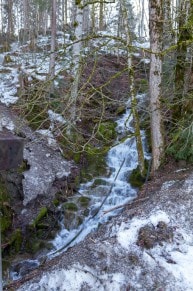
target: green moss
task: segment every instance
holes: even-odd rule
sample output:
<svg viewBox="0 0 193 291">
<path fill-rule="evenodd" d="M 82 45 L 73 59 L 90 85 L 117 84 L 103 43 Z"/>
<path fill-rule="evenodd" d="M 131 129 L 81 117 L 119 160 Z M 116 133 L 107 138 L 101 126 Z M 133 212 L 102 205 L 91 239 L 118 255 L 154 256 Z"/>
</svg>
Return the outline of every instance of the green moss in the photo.
<svg viewBox="0 0 193 291">
<path fill-rule="evenodd" d="M 12 223 L 13 210 L 12 209 L 10 205 L 10 197 L 7 190 L 6 184 L 1 175 L 0 178 L 0 214 L 1 212 L 0 219 L 1 229 L 3 238 L 6 231 L 7 230 L 11 227 Z"/>
<path fill-rule="evenodd" d="M 73 156 L 73 160 L 76 161 L 74 162 L 78 164 L 80 162 L 81 158 L 81 154 L 79 151 L 78 153 L 74 153 Z"/>
<path fill-rule="evenodd" d="M 87 181 L 94 178 L 94 177 L 105 174 L 107 170 L 106 163 L 106 153 L 108 152 L 109 148 L 110 147 L 96 148 L 89 145 L 88 145 L 85 150 L 84 154 L 84 158 L 87 162 L 86 165 L 82 168 L 80 173 L 81 181 Z"/>
<path fill-rule="evenodd" d="M 53 201 L 54 206 L 57 206 L 55 207 L 59 206 L 60 203 L 58 199 L 56 197 Z"/>
<path fill-rule="evenodd" d="M 137 166 L 137 168 L 133 170 L 129 177 L 129 181 L 132 186 L 135 187 L 140 188 L 144 183 L 145 182 L 148 169 L 149 162 L 146 159 L 145 162 L 145 174 L 143 177 L 140 172 L 139 166 Z"/>
<path fill-rule="evenodd" d="M 33 81 L 30 84 L 27 80 L 26 83 L 24 87 L 20 90 L 22 91 L 17 93 L 22 96 L 21 97 L 18 103 L 17 110 L 21 112 L 19 113 L 24 116 L 27 121 L 28 121 L 30 126 L 35 130 L 41 128 L 41 127 L 45 128 L 49 128 L 50 124 L 48 113 L 49 105 L 49 101 L 45 94 L 46 88 L 48 84 L 38 81 Z"/>
<path fill-rule="evenodd" d="M 19 168 L 18 169 L 18 173 L 22 173 L 28 170 L 29 170 L 30 166 L 28 165 L 27 160 L 23 160 L 23 161 Z"/>
<path fill-rule="evenodd" d="M 166 152 L 171 155 L 177 160 L 185 160 L 192 163 L 193 161 L 193 125 L 191 124 L 186 127 L 188 128 L 183 128 L 183 129 L 180 127 L 173 132 L 172 133 L 172 139 L 171 143 Z"/>
<path fill-rule="evenodd" d="M 103 122 L 99 125 L 97 137 L 100 139 L 104 139 L 106 141 L 111 141 L 116 138 L 116 123 L 111 121 L 106 121 L 108 122 Z"/>
<path fill-rule="evenodd" d="M 12 223 L 12 216 L 13 212 L 11 211 L 10 207 L 7 206 L 3 204 L 3 206 L 1 203 L 0 209 L 2 214 L 0 218 L 1 229 L 2 233 L 3 233 L 11 227 Z"/>
<path fill-rule="evenodd" d="M 28 108 L 25 113 L 25 117 L 29 122 L 30 126 L 35 130 L 40 128 L 41 127 L 48 128 L 50 124 L 48 120 L 48 115 L 46 110 L 40 105 L 36 104 L 32 104 L 28 103 Z"/>
<path fill-rule="evenodd" d="M 4 64 L 6 64 L 12 62 L 13 62 L 10 55 L 5 55 L 4 58 Z"/>
<path fill-rule="evenodd" d="M 39 221 L 45 217 L 47 215 L 48 211 L 47 207 L 42 207 L 39 212 L 37 216 L 32 225 L 35 227 L 39 222 Z"/>
<path fill-rule="evenodd" d="M 88 207 L 90 200 L 90 198 L 85 196 L 81 196 L 83 197 L 79 197 L 78 201 L 82 207 Z"/>
<path fill-rule="evenodd" d="M 17 253 L 21 250 L 22 244 L 22 234 L 21 229 L 16 229 L 13 233 L 11 237 L 10 243 L 11 247 L 11 249 L 12 249 Z"/>
<path fill-rule="evenodd" d="M 94 182 L 91 187 L 92 188 L 94 188 L 101 185 L 108 185 L 109 183 L 105 180 L 101 178 L 96 178 Z"/>
<path fill-rule="evenodd" d="M 78 208 L 76 204 L 72 202 L 68 202 L 64 203 L 62 207 L 63 207 L 63 209 L 75 212 L 78 211 Z"/>
<path fill-rule="evenodd" d="M 126 110 L 125 106 L 119 106 L 116 111 L 116 115 L 121 115 L 125 113 L 126 111 Z"/>
</svg>

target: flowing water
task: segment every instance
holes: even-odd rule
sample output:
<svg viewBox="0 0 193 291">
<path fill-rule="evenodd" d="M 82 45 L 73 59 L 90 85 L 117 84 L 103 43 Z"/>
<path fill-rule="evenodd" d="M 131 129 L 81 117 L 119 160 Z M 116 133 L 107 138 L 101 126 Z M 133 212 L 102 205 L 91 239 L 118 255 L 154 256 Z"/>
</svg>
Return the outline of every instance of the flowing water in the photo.
<svg viewBox="0 0 193 291">
<path fill-rule="evenodd" d="M 53 242 L 55 248 L 54 252 L 50 253 L 50 256 L 54 255 L 62 250 L 63 251 L 69 247 L 83 240 L 86 235 L 97 228 L 99 224 L 103 223 L 113 216 L 117 214 L 121 209 L 110 210 L 113 208 L 126 203 L 133 199 L 137 196 L 137 190 L 132 187 L 129 182 L 129 177 L 133 169 L 137 168 L 138 162 L 138 158 L 135 138 L 132 133 L 134 132 L 133 125 L 133 120 L 130 109 L 128 108 L 125 113 L 117 122 L 117 128 L 118 137 L 115 145 L 109 150 L 107 157 L 107 165 L 110 173 L 108 177 L 98 177 L 87 183 L 80 185 L 78 197 L 84 196 L 91 200 L 90 203 L 89 215 L 84 221 L 78 229 L 73 229 L 69 231 L 64 228 L 58 234 Z M 143 131 L 141 132 L 145 155 L 145 158 L 149 159 L 150 157 L 147 153 L 146 148 L 145 135 Z M 130 136 L 122 142 L 119 141 L 126 136 Z M 143 94 L 140 98 L 144 98 Z"/>
<path fill-rule="evenodd" d="M 129 181 L 129 177 L 133 169 L 137 168 L 138 162 L 138 157 L 136 147 L 135 137 L 133 135 L 134 130 L 133 125 L 133 121 L 130 108 L 129 104 L 126 111 L 117 122 L 117 129 L 118 137 L 116 143 L 110 150 L 107 155 L 106 160 L 109 173 L 107 177 L 98 177 L 86 183 L 81 184 L 77 194 L 72 201 L 77 201 L 81 197 L 87 198 L 89 202 L 88 213 L 78 228 L 75 222 L 80 212 L 76 212 L 76 216 L 72 220 L 71 227 L 67 229 L 64 225 L 64 217 L 61 221 L 61 230 L 52 242 L 54 249 L 46 257 L 51 258 L 66 250 L 84 239 L 87 234 L 97 229 L 100 224 L 106 222 L 111 217 L 117 214 L 122 208 L 111 210 L 116 207 L 128 202 L 137 197 L 137 190 L 130 185 Z M 145 156 L 148 160 L 150 157 L 146 150 L 145 134 L 142 130 L 141 132 Z M 12 279 L 17 279 L 22 277 L 21 272 L 12 271 L 11 274 Z M 30 261 L 37 266 L 40 264 L 41 258 L 38 260 Z M 28 265 L 29 259 L 22 263 L 24 263 Z M 144 98 L 144 95 L 140 96 L 137 98 Z"/>
</svg>

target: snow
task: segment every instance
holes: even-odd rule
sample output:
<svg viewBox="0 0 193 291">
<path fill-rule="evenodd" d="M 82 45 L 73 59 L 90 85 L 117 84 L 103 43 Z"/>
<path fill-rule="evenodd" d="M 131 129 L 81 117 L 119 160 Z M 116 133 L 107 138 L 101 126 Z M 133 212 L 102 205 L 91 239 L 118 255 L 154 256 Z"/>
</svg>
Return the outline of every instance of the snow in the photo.
<svg viewBox="0 0 193 291">
<path fill-rule="evenodd" d="M 83 266 L 78 264 L 67 270 L 63 270 L 63 269 L 52 272 L 49 277 L 43 276 L 40 282 L 34 284 L 28 287 L 27 291 L 34 291 L 36 290 L 41 291 L 45 290 L 49 291 L 54 290 L 69 291 L 67 290 L 74 291 L 80 290 L 83 286 L 87 288 L 85 290 L 95 291 L 96 290 L 102 291 L 109 290 L 120 290 L 119 288 L 125 284 L 125 279 L 123 275 L 119 273 L 108 274 L 100 275 L 97 274 L 97 271 L 87 266 Z M 105 280 L 105 284 L 101 283 Z M 23 288 L 18 290 L 24 290 Z"/>
<path fill-rule="evenodd" d="M 149 64 L 150 63 L 150 59 L 144 58 L 145 59 L 141 59 L 140 62 L 143 62 L 145 64 Z"/>
<path fill-rule="evenodd" d="M 141 247 L 136 244 L 140 228 L 147 224 L 157 226 L 158 222 L 162 221 L 169 225 L 175 225 L 175 222 L 171 216 L 166 212 L 158 209 L 150 213 L 149 217 L 134 218 L 129 221 L 120 223 L 112 227 L 110 236 L 112 237 L 116 236 L 119 247 L 114 245 L 114 249 L 120 252 L 120 247 L 124 249 L 126 254 L 132 253 L 138 255 L 147 267 L 147 270 L 151 270 L 156 277 L 157 268 L 162 268 L 162 272 L 166 273 L 169 279 L 165 281 L 169 284 L 162 290 L 184 290 L 189 291 L 193 290 L 193 236 L 179 226 L 174 235 L 173 242 L 163 242 L 162 244 L 156 245 L 151 249 L 141 249 Z M 147 286 L 143 286 L 139 279 L 141 275 L 142 270 L 140 266 L 136 266 L 134 271 L 135 279 L 130 274 L 130 278 L 125 273 L 102 272 L 98 273 L 97 270 L 85 265 L 78 264 L 69 266 L 69 269 L 60 268 L 43 275 L 38 283 L 26 284 L 18 290 L 29 290 L 33 291 L 38 290 L 62 290 L 60 291 L 68 290 L 77 291 L 82 290 L 83 286 L 88 290 L 104 290 L 108 291 L 119 290 L 126 290 L 126 286 L 135 286 L 136 290 L 148 290 Z M 110 257 L 111 249 L 109 243 L 104 242 L 101 251 L 106 252 L 108 264 L 111 264 Z M 146 276 L 152 285 L 151 273 Z"/>
<path fill-rule="evenodd" d="M 41 130 L 36 130 L 36 132 L 43 136 L 47 138 L 48 145 L 53 148 L 56 149 L 58 148 L 58 146 L 57 142 L 54 137 L 53 132 L 52 134 L 51 130 L 47 129 L 39 129 Z"/>
<path fill-rule="evenodd" d="M 144 260 L 148 262 L 147 263 L 156 265 L 157 264 L 162 266 L 166 270 L 174 276 L 176 280 L 176 284 L 184 288 L 183 290 L 193 290 L 193 236 L 187 233 L 182 229 L 179 228 L 172 244 L 167 243 L 163 246 L 157 246 L 148 252 L 144 251 L 143 256 Z M 132 245 L 136 243 L 138 234 L 140 228 L 147 224 L 152 224 L 156 226 L 160 220 L 167 224 L 171 223 L 171 219 L 168 214 L 162 211 L 158 211 L 153 214 L 147 219 L 135 219 L 130 223 L 123 223 L 117 232 L 117 238 L 122 247 L 127 249 L 129 251 Z M 169 258 L 175 263 L 169 263 L 165 258 Z M 163 252 L 165 254 L 163 257 Z"/>
<path fill-rule="evenodd" d="M 117 235 L 117 239 L 123 248 L 129 249 L 129 247 L 137 241 L 137 239 L 138 233 L 140 228 L 147 224 L 152 224 L 155 226 L 157 225 L 159 221 L 164 221 L 162 222 L 168 223 L 169 222 L 169 218 L 167 214 L 161 211 L 159 211 L 154 214 L 153 214 L 147 219 L 133 219 L 128 229 L 128 222 L 127 224 L 123 223 L 120 227 L 116 235 Z"/>
<path fill-rule="evenodd" d="M 48 111 L 49 117 L 52 122 L 58 122 L 62 124 L 65 124 L 66 122 L 66 120 L 61 116 L 62 115 L 54 112 L 55 111 L 49 110 Z"/>
<path fill-rule="evenodd" d="M 4 130 L 2 129 L 5 128 L 11 131 L 14 131 L 15 127 L 13 121 L 9 118 L 4 116 L 3 118 L 1 115 L 0 120 L 0 131 Z"/>
</svg>

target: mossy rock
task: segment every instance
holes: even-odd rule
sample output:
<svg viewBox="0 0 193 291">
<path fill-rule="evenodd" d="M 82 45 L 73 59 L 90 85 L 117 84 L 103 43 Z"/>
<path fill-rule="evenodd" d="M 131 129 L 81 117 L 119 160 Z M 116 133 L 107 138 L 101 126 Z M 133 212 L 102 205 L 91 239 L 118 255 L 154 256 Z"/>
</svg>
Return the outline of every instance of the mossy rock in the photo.
<svg viewBox="0 0 193 291">
<path fill-rule="evenodd" d="M 64 210 L 73 211 L 74 212 L 78 211 L 78 207 L 75 203 L 71 202 L 67 202 L 62 205 L 62 206 Z"/>
<path fill-rule="evenodd" d="M 79 197 L 78 201 L 82 207 L 88 207 L 89 203 L 91 199 L 89 197 L 83 196 L 81 197 Z"/>
<path fill-rule="evenodd" d="M 92 179 L 95 177 L 105 175 L 107 171 L 106 156 L 107 153 L 110 147 L 96 148 L 92 146 L 88 145 L 87 146 L 85 149 L 84 156 L 85 161 L 86 159 L 86 165 L 83 167 L 82 168 L 80 174 L 81 182 L 84 182 Z"/>
<path fill-rule="evenodd" d="M 107 181 L 104 180 L 100 178 L 99 178 L 95 179 L 95 180 L 91 187 L 94 188 L 101 185 L 107 185 L 108 184 Z"/>
<path fill-rule="evenodd" d="M 146 179 L 147 171 L 148 171 L 149 163 L 146 159 L 145 162 L 145 172 L 143 177 L 140 172 L 139 166 L 132 171 L 129 177 L 129 182 L 131 185 L 131 186 L 139 188 L 143 185 Z"/>
<path fill-rule="evenodd" d="M 14 61 L 12 60 L 10 55 L 5 55 L 4 58 L 3 63 L 4 65 L 10 63 Z"/>
<path fill-rule="evenodd" d="M 125 106 L 119 106 L 116 111 L 116 115 L 118 115 L 118 116 L 123 114 L 127 111 L 126 110 Z"/>
<path fill-rule="evenodd" d="M 79 215 L 76 214 L 78 213 L 71 211 L 67 210 L 65 213 L 64 220 L 63 225 L 64 223 L 64 227 L 69 230 L 77 229 L 82 223 L 83 221 L 83 217 Z"/>
</svg>

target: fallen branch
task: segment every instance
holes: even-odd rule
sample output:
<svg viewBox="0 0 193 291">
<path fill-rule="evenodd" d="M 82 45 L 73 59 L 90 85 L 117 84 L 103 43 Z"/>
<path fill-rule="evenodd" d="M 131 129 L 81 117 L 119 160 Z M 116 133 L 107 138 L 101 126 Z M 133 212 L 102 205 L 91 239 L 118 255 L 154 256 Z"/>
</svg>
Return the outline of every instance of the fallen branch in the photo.
<svg viewBox="0 0 193 291">
<path fill-rule="evenodd" d="M 133 201 L 130 201 L 124 204 L 119 205 L 107 210 L 103 211 L 103 214 L 105 214 L 117 209 L 125 207 L 128 205 L 134 204 L 135 203 L 144 201 L 150 198 L 148 197 L 144 197 L 146 198 L 137 199 Z"/>
</svg>

